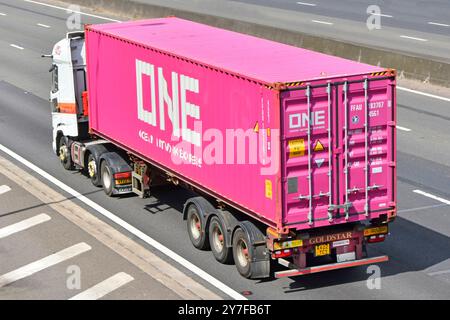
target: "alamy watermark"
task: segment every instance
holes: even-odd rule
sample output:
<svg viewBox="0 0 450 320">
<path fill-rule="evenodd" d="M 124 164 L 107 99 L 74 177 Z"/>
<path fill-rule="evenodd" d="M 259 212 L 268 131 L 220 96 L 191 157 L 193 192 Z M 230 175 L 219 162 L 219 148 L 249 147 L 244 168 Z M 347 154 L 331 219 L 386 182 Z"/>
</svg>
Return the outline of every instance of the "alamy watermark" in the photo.
<svg viewBox="0 0 450 320">
<path fill-rule="evenodd" d="M 67 289 L 72 290 L 77 290 L 81 289 L 81 269 L 79 266 L 75 265 L 71 265 L 67 267 L 66 272 L 68 276 L 66 280 L 66 285 Z"/>
<path fill-rule="evenodd" d="M 381 270 L 379 266 L 375 265 L 369 265 L 366 272 L 371 275 L 367 279 L 366 283 L 367 287 L 370 291 L 375 289 L 380 290 L 381 288 Z"/>
<path fill-rule="evenodd" d="M 381 10 L 379 6 L 377 5 L 370 5 L 369 7 L 368 5 L 366 12 L 369 16 L 366 21 L 366 25 L 369 30 L 381 29 Z"/>
<path fill-rule="evenodd" d="M 70 30 L 78 30 L 82 28 L 80 10 L 81 10 L 80 6 L 76 5 L 71 5 L 66 9 L 66 13 L 71 15 L 67 18 L 66 23 L 66 25 L 69 31 Z"/>
</svg>

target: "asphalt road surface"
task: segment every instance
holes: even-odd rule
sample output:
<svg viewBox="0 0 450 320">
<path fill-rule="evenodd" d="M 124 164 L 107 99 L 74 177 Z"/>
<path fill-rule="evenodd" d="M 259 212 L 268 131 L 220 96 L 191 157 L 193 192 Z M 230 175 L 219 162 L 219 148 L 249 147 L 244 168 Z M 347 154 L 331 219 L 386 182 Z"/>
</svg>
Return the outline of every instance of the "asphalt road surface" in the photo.
<svg viewBox="0 0 450 320">
<path fill-rule="evenodd" d="M 335 271 L 301 277 L 259 281 L 242 279 L 232 265 L 222 265 L 215 261 L 211 253 L 194 249 L 189 241 L 181 212 L 184 200 L 191 196 L 188 192 L 174 188 L 155 189 L 151 198 L 145 199 L 130 197 L 115 199 L 108 198 L 102 191 L 92 186 L 89 180 L 80 174 L 65 172 L 51 149 L 51 125 L 48 98 L 50 79 L 48 71 L 51 61 L 39 58 L 42 53 L 49 53 L 54 43 L 65 35 L 67 14 L 63 11 L 26 2 L 1 0 L 0 5 L 0 32 L 0 144 L 12 150 L 58 179 L 161 243 L 237 292 L 250 291 L 249 299 L 450 299 L 450 191 L 448 187 L 450 180 L 450 102 L 402 91 L 398 91 L 398 149 L 398 195 L 399 215 L 391 228 L 391 234 L 384 243 L 372 246 L 369 250 L 370 255 L 388 254 L 392 260 L 381 265 L 381 288 L 369 289 L 367 285 L 368 274 L 366 267 Z M 82 17 L 82 23 L 98 23 L 106 21 L 90 17 Z M 83 204 L 79 204 L 99 217 L 103 217 Z M 49 27 L 42 27 L 37 24 L 44 24 Z"/>
<path fill-rule="evenodd" d="M 445 0 L 356 0 L 342 0 L 338 1 L 332 0 L 307 0 L 303 1 L 289 0 L 235 0 L 233 1 L 253 4 L 270 7 L 321 15 L 325 17 L 344 19 L 350 20 L 356 22 L 364 22 L 368 19 L 367 8 L 372 5 L 377 5 L 380 9 L 380 15 L 382 18 L 382 23 L 387 26 L 406 29 L 413 31 L 417 31 L 450 36 L 450 2 Z"/>
<path fill-rule="evenodd" d="M 146 249 L 133 245 L 133 241 L 122 236 L 119 243 L 110 236 L 118 232 L 101 222 L 90 214 L 55 192 L 27 173 L 0 157 L 0 232 L 0 299 L 58 299 L 92 299 L 215 299 L 218 295 L 192 296 L 192 288 L 181 287 L 178 283 L 198 285 L 191 279 L 180 273 L 175 278 L 163 260 L 151 258 L 154 263 L 142 260 L 149 254 Z M 127 246 L 133 253 L 121 254 Z M 164 274 L 157 269 L 166 270 L 171 273 Z M 167 277 L 173 281 L 161 281 Z M 142 259 L 140 263 L 130 263 Z M 141 269 L 142 264 L 148 267 Z M 130 256 L 135 257 L 129 261 Z"/>
<path fill-rule="evenodd" d="M 256 23 L 293 31 L 297 31 L 322 37 L 335 39 L 351 43 L 361 44 L 370 47 L 403 52 L 414 56 L 418 55 L 450 63 L 450 2 L 443 0 L 410 1 L 406 0 L 338 0 L 305 0 L 301 2 L 294 0 L 189 0 L 180 1 L 174 0 L 134 0 L 132 1 L 175 8 Z M 367 11 L 368 5 L 378 5 L 380 9 L 380 29 L 369 29 L 366 23 L 369 17 Z"/>
</svg>

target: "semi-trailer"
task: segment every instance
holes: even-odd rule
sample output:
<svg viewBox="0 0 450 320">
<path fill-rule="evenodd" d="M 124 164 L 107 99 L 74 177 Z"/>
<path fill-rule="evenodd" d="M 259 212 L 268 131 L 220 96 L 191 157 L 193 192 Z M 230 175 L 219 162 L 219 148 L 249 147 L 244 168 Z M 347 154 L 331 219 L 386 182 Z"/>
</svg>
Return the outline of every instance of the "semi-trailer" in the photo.
<svg viewBox="0 0 450 320">
<path fill-rule="evenodd" d="M 52 49 L 52 86 L 50 96 L 52 110 L 53 148 L 65 169 L 84 171 L 95 186 L 102 187 L 108 196 L 136 193 L 141 198 L 149 196 L 152 186 L 164 182 L 187 188 L 197 195 L 184 203 L 183 217 L 187 222 L 187 233 L 193 245 L 200 250 L 210 249 L 220 263 L 234 263 L 242 276 L 249 278 L 271 277 L 271 262 L 277 262 L 287 269 L 273 273 L 275 277 L 295 276 L 387 261 L 387 256 L 368 257 L 367 244 L 384 241 L 388 233 L 388 225 L 396 216 L 396 71 L 373 66 L 172 17 L 84 26 L 84 31 L 71 32 Z"/>
</svg>

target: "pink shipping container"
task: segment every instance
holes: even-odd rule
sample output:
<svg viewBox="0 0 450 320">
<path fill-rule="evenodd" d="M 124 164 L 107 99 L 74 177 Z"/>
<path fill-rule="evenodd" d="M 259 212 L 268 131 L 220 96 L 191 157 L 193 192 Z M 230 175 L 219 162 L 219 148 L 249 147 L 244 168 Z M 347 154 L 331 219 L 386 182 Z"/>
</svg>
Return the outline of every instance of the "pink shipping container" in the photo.
<svg viewBox="0 0 450 320">
<path fill-rule="evenodd" d="M 175 18 L 87 26 L 86 34 L 90 129 L 92 133 L 111 141 L 130 152 L 262 222 L 280 232 L 330 226 L 394 215 L 396 206 L 396 126 L 395 71 L 347 60 Z"/>
</svg>

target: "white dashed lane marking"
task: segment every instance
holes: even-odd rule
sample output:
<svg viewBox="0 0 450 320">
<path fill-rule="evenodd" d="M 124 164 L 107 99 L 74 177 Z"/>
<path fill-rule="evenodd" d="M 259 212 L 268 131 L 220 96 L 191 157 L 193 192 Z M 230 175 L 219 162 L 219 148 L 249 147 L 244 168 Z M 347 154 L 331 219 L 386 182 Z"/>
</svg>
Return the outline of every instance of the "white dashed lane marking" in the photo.
<svg viewBox="0 0 450 320">
<path fill-rule="evenodd" d="M 33 262 L 10 272 L 0 276 L 0 288 L 17 281 L 32 275 L 38 272 L 79 255 L 92 249 L 90 246 L 83 242 L 62 250 L 39 260 Z"/>
<path fill-rule="evenodd" d="M 101 298 L 117 289 L 134 280 L 134 278 L 126 273 L 120 272 L 109 278 L 86 290 L 69 299 L 72 300 L 96 300 Z"/>
<path fill-rule="evenodd" d="M 317 5 L 313 3 L 299 2 L 297 2 L 297 4 L 305 6 L 311 6 L 315 7 Z"/>
<path fill-rule="evenodd" d="M 13 234 L 30 228 L 50 220 L 52 218 L 46 214 L 40 214 L 35 216 L 21 221 L 8 226 L 4 227 L 0 229 L 0 239 L 4 238 Z"/>
<path fill-rule="evenodd" d="M 399 130 L 405 131 L 408 132 L 413 131 L 410 129 L 405 127 L 399 126 L 397 124 L 396 128 Z"/>
<path fill-rule="evenodd" d="M 426 39 L 415 37 L 403 35 L 400 35 L 401 38 L 412 40 L 424 42 L 429 41 Z"/>
<path fill-rule="evenodd" d="M 11 47 L 21 50 L 24 50 L 24 48 L 15 44 L 10 44 Z"/>
<path fill-rule="evenodd" d="M 441 23 L 432 22 L 428 22 L 428 24 L 437 26 L 446 27 L 450 27 L 450 25 Z"/>
<path fill-rule="evenodd" d="M 5 185 L 1 185 L 0 188 L 0 195 L 6 193 L 10 191 L 12 189 L 9 186 Z"/>
<path fill-rule="evenodd" d="M 50 28 L 50 26 L 44 24 L 38 23 L 37 22 L 37 26 L 39 26 L 45 28 Z"/>
<path fill-rule="evenodd" d="M 320 24 L 330 25 L 334 25 L 333 24 L 332 22 L 317 20 L 312 20 L 312 22 Z"/>
</svg>

